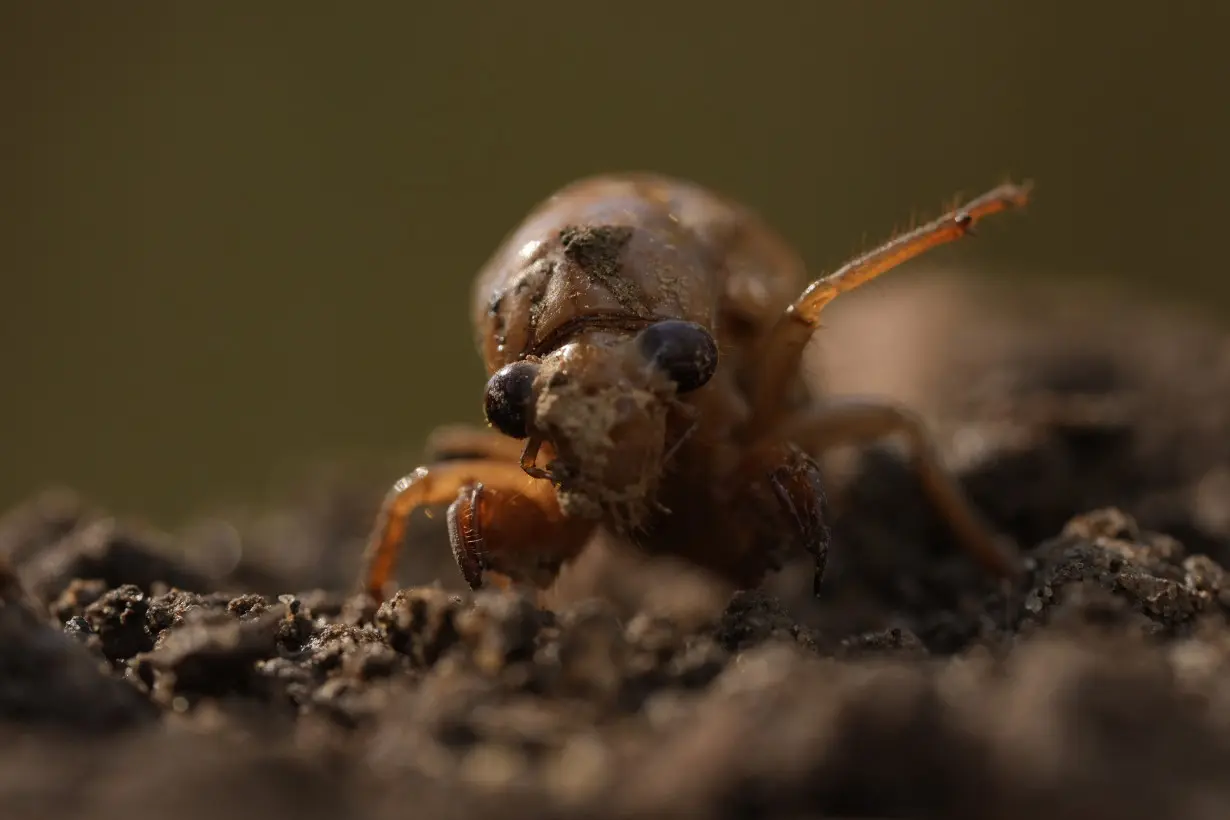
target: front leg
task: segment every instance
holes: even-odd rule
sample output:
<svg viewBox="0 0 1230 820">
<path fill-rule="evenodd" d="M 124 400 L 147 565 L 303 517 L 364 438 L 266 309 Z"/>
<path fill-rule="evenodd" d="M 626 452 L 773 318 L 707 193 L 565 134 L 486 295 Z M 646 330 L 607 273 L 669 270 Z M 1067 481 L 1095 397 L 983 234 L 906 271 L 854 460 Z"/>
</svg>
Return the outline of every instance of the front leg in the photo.
<svg viewBox="0 0 1230 820">
<path fill-rule="evenodd" d="M 694 501 L 690 508 L 684 498 L 671 505 L 675 512 L 662 521 L 669 529 L 662 538 L 680 556 L 706 568 L 740 590 L 757 587 L 768 574 L 780 570 L 791 557 L 801 552 L 810 555 L 814 562 L 814 584 L 817 594 L 827 561 L 830 534 L 819 466 L 811 456 L 789 442 L 761 444 L 748 452 L 723 487 L 714 488 L 716 495 Z"/>
<path fill-rule="evenodd" d="M 777 516 L 785 519 L 786 530 L 801 549 L 811 556 L 814 562 L 813 592 L 818 598 L 826 566 L 830 539 L 825 496 L 822 484 L 819 465 L 808 455 L 794 446 L 776 448 L 779 455 L 776 465 L 768 472 L 768 485 L 778 505 Z"/>
<path fill-rule="evenodd" d="M 1002 577 L 1012 577 L 1022 571 L 1017 551 L 986 524 L 950 470 L 945 466 L 933 438 L 920 418 L 909 410 L 882 400 L 868 399 L 842 399 L 804 412 L 786 421 L 772 434 L 774 439 L 793 442 L 815 455 L 837 446 L 868 442 L 895 434 L 904 435 L 912 465 L 927 496 L 968 554 L 987 570 Z"/>
<path fill-rule="evenodd" d="M 471 588 L 479 588 L 488 578 L 503 586 L 510 582 L 529 583 L 540 588 L 549 585 L 561 564 L 579 554 L 594 525 L 563 516 L 550 482 L 529 477 L 517 462 L 482 459 L 449 461 L 420 468 L 396 482 L 384 500 L 365 552 L 360 586 L 374 600 L 383 600 L 385 588 L 394 574 L 411 516 L 416 509 L 451 503 L 448 516 L 450 541 L 461 572 Z"/>
</svg>

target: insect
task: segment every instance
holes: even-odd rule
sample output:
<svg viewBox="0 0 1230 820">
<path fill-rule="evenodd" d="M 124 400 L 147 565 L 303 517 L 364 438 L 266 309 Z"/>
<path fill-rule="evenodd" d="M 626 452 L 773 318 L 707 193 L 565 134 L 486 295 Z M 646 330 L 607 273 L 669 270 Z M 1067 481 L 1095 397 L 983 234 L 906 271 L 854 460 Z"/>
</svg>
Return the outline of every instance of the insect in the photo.
<svg viewBox="0 0 1230 820">
<path fill-rule="evenodd" d="M 808 284 L 802 260 L 770 226 L 749 209 L 696 183 L 646 172 L 581 178 L 540 203 L 497 249 L 475 280 L 472 307 L 476 340 L 489 374 L 483 406 L 490 429 L 449 425 L 429 440 L 426 464 L 395 483 L 383 503 L 365 553 L 361 586 L 379 600 L 391 578 L 414 510 L 447 504 L 448 535 L 460 572 L 470 588 L 519 584 L 546 591 L 600 526 L 646 552 L 683 558 L 740 588 L 754 587 L 799 549 L 814 558 L 817 595 L 830 544 L 818 458 L 828 448 L 903 434 L 921 485 L 963 549 L 989 573 L 1008 577 L 1018 571 L 1017 552 L 983 521 L 943 464 L 923 423 L 909 410 L 884 401 L 813 397 L 799 374 L 803 353 L 828 302 L 927 250 L 967 235 L 982 218 L 1026 204 L 1031 186 L 1007 183 L 852 260 L 838 270 Z"/>
</svg>

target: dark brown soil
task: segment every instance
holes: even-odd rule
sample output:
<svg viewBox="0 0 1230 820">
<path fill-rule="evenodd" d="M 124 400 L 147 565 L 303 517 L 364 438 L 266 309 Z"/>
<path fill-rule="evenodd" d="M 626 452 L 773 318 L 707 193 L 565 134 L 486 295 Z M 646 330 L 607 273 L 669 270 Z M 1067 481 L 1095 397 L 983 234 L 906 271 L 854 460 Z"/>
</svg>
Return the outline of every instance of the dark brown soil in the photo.
<svg viewBox="0 0 1230 820">
<path fill-rule="evenodd" d="M 562 582 L 551 612 L 509 594 L 464 595 L 439 527 L 426 522 L 407 554 L 403 589 L 377 609 L 350 596 L 363 537 L 384 487 L 359 480 L 328 482 L 264 515 L 208 522 L 172 537 L 110 516 L 68 492 L 45 492 L 0 520 L 0 524 L 0 817 L 508 818 L 651 817 L 1218 818 L 1230 817 L 1230 507 L 1230 341 L 1193 321 L 1133 313 L 1095 294 L 1067 300 L 1088 314 L 1017 296 L 995 308 L 935 281 L 852 300 L 824 343 L 836 387 L 892 393 L 928 413 L 952 462 L 986 514 L 1030 552 L 1030 575 L 1013 589 L 991 584 L 970 567 L 930 512 L 901 457 L 888 443 L 833 463 L 834 544 L 823 598 L 813 601 L 805 559 L 756 591 L 729 595 L 683 567 L 653 564 L 597 547 Z M 875 342 L 879 364 L 860 363 L 855 351 Z"/>
</svg>

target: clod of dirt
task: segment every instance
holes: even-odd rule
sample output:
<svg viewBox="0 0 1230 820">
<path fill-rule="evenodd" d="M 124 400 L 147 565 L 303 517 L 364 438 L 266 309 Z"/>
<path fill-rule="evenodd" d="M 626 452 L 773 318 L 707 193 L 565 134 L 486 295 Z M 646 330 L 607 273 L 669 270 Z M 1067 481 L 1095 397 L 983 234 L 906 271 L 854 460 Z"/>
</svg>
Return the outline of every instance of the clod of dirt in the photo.
<svg viewBox="0 0 1230 820">
<path fill-rule="evenodd" d="M 149 602 L 139 588 L 131 584 L 104 593 L 85 609 L 84 619 L 91 632 L 98 636 L 103 654 L 110 660 L 123 660 L 152 649 L 154 642 L 147 624 Z"/>
<path fill-rule="evenodd" d="M 1225 624 L 1225 612 L 1219 601 L 1221 568 L 1206 556 L 1187 556 L 1181 543 L 1163 534 L 1142 532 L 1133 519 L 1116 509 L 1106 509 L 1078 517 L 1069 523 L 1058 538 L 1043 543 L 1034 553 L 1039 566 L 1034 587 L 1024 596 L 1022 632 L 1028 633 L 1043 623 L 1114 627 L 1116 632 L 1144 637 L 1189 635 L 1202 619 L 1214 619 L 1220 626 Z"/>
<path fill-rule="evenodd" d="M 487 674 L 494 674 L 514 663 L 529 660 L 533 655 L 540 628 L 551 620 L 547 613 L 540 612 L 529 598 L 523 595 L 481 594 L 475 597 L 473 606 L 458 613 L 456 619 L 456 629 L 459 637 L 467 646 L 475 663 Z"/>
<path fill-rule="evenodd" d="M 430 666 L 459 640 L 455 619 L 462 602 L 460 598 L 436 589 L 400 590 L 376 612 L 375 626 L 392 648 L 407 655 L 421 666 Z"/>
<path fill-rule="evenodd" d="M 735 592 L 717 628 L 717 641 L 728 650 L 738 652 L 771 640 L 796 641 L 809 648 L 816 649 L 817 640 L 812 631 L 800 626 L 778 600 L 758 591 Z"/>
<path fill-rule="evenodd" d="M 77 642 L 55 630 L 34 609 L 33 602 L 16 577 L 6 567 L 0 567 L 0 720 L 39 726 L 52 726 L 84 732 L 113 730 L 145 722 L 155 717 L 155 711 L 133 686 L 104 672 L 101 659 Z"/>
<path fill-rule="evenodd" d="M 51 606 L 51 614 L 57 621 L 66 622 L 74 618 L 83 616 L 87 607 L 92 604 L 108 592 L 107 584 L 100 579 L 73 579 Z"/>
<path fill-rule="evenodd" d="M 152 651 L 137 659 L 137 667 L 143 679 L 152 680 L 152 695 L 157 702 L 182 710 L 190 706 L 192 697 L 236 695 L 271 698 L 272 690 L 258 673 L 257 662 L 272 658 L 277 652 L 279 628 L 286 622 L 287 612 L 273 610 L 243 621 L 225 613 L 197 610 L 188 615 L 180 627 L 166 630 Z"/>
<path fill-rule="evenodd" d="M 37 553 L 21 566 L 22 579 L 32 592 L 42 600 L 51 601 L 74 579 L 102 580 L 109 588 L 131 583 L 149 594 L 158 583 L 201 592 L 211 584 L 207 578 L 176 560 L 148 537 L 111 519 L 101 519 L 71 532 L 54 545 Z"/>
</svg>

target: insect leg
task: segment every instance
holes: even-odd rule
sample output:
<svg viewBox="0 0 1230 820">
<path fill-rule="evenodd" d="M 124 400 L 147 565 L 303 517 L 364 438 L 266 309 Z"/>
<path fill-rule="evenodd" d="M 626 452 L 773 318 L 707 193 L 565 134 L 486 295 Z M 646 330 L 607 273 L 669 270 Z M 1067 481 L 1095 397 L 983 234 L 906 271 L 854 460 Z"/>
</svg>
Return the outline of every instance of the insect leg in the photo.
<svg viewBox="0 0 1230 820">
<path fill-rule="evenodd" d="M 681 545 L 703 548 L 689 557 L 737 588 L 748 589 L 758 586 L 767 574 L 778 571 L 800 551 L 810 555 L 814 563 L 814 585 L 817 592 L 827 564 L 830 536 L 820 467 L 814 458 L 791 442 L 763 441 L 746 452 L 730 479 L 730 484 L 717 508 L 703 510 L 704 519 L 689 515 L 679 531 Z"/>
<path fill-rule="evenodd" d="M 427 439 L 425 460 L 431 463 L 446 461 L 482 459 L 517 462 L 520 458 L 524 447 L 524 443 L 495 431 L 475 426 L 458 424 L 437 427 Z"/>
<path fill-rule="evenodd" d="M 471 459 L 439 463 L 420 468 L 396 482 L 386 496 L 366 548 L 360 582 L 364 591 L 377 600 L 382 599 L 385 587 L 394 574 L 411 516 L 416 509 L 453 502 L 449 512 L 450 536 L 459 565 L 472 586 L 484 568 L 510 576 L 524 575 L 520 568 L 566 558 L 579 551 L 589 526 L 566 519 L 559 509 L 552 484 L 529 477 L 518 463 L 485 459 Z M 478 576 L 472 574 L 475 557 L 481 557 Z"/>
<path fill-rule="evenodd" d="M 493 582 L 495 586 L 527 585 L 541 592 L 553 585 L 563 564 L 579 554 L 595 526 L 593 522 L 565 517 L 559 509 L 551 484 L 536 480 L 535 488 L 546 488 L 531 496 L 515 488 L 472 484 L 462 487 L 448 511 L 448 530 L 454 556 L 465 580 L 473 590 Z"/>
<path fill-rule="evenodd" d="M 787 516 L 794 536 L 814 561 L 813 594 L 818 596 L 827 561 L 830 536 L 825 506 L 825 500 L 819 468 L 814 460 L 796 447 L 788 446 L 784 457 L 769 474 L 769 485 L 780 506 L 781 512 Z"/>
<path fill-rule="evenodd" d="M 951 471 L 945 466 L 933 438 L 920 418 L 905 408 L 877 399 L 843 399 L 832 401 L 789 420 L 773 433 L 774 438 L 794 442 L 809 452 L 818 454 L 837 446 L 868 442 L 895 434 L 904 435 L 913 467 L 927 495 L 943 519 L 953 531 L 964 550 L 988 571 L 1003 577 L 1012 577 L 1021 571 L 1019 555 L 1015 547 L 991 528 L 979 514 Z"/>
<path fill-rule="evenodd" d="M 1012 207 L 1023 207 L 1028 199 L 1030 188 L 1009 183 L 996 188 L 926 224 L 896 237 L 848 262 L 838 270 L 815 281 L 787 308 L 770 333 L 763 355 L 763 367 L 753 393 L 753 416 L 749 429 L 762 429 L 777 420 L 783 397 L 797 371 L 807 344 L 819 326 L 820 316 L 824 307 L 841 293 L 852 290 L 926 251 L 968 235 L 979 220 Z"/>
</svg>

